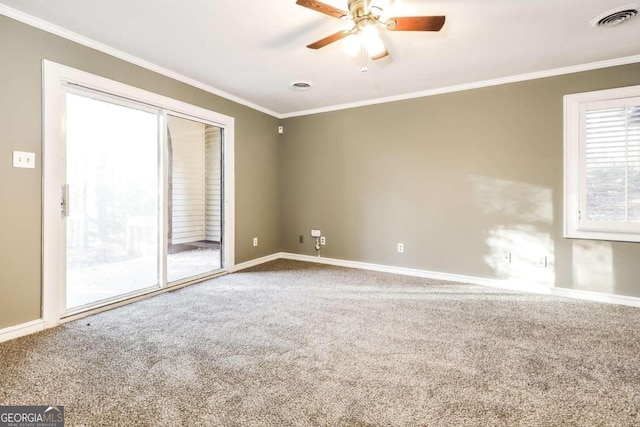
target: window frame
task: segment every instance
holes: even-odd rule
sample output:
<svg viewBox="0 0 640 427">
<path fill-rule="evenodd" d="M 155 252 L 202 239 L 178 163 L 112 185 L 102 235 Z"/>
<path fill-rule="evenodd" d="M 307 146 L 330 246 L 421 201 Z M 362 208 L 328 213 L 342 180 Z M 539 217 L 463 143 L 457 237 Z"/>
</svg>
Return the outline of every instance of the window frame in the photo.
<svg viewBox="0 0 640 427">
<path fill-rule="evenodd" d="M 602 221 L 589 221 L 581 217 L 581 211 L 585 212 L 586 200 L 586 176 L 584 172 L 586 160 L 586 127 L 583 121 L 588 104 L 610 102 L 623 102 L 627 99 L 640 97 L 640 85 L 627 87 L 564 95 L 564 237 L 569 238 L 614 241 L 640 242 L 640 222 L 636 224 L 627 222 L 621 223 Z"/>
</svg>

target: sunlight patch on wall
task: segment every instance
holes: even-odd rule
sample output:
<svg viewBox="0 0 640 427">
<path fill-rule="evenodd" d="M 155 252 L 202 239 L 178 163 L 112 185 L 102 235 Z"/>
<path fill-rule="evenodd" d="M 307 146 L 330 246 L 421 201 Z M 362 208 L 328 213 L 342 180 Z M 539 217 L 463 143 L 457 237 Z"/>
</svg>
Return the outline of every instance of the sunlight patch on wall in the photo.
<svg viewBox="0 0 640 427">
<path fill-rule="evenodd" d="M 487 252 L 484 257 L 484 261 L 492 270 L 496 277 L 528 285 L 555 286 L 554 257 L 554 245 L 550 233 L 550 228 L 553 222 L 552 190 L 546 187 L 476 175 L 471 175 L 469 179 L 472 191 L 474 204 L 484 216 L 478 219 L 478 224 L 487 223 L 486 238 Z"/>
<path fill-rule="evenodd" d="M 535 226 L 527 224 L 515 226 L 499 226 L 489 230 L 486 242 L 489 248 L 489 252 L 484 258 L 486 263 L 490 266 L 497 277 L 503 279 L 512 279 L 517 282 L 545 286 L 554 286 L 555 281 L 553 249 L 553 242 L 549 234 L 537 231 Z"/>
<path fill-rule="evenodd" d="M 614 293 L 615 279 L 613 265 L 613 251 L 610 242 L 598 241 L 585 241 L 572 241 L 572 268 L 574 288 L 595 292 L 610 293 Z"/>
<path fill-rule="evenodd" d="M 472 187 L 473 200 L 483 213 L 489 215 L 504 215 L 523 223 L 532 223 L 536 222 L 550 225 L 553 221 L 552 189 L 540 186 L 476 175 L 470 175 L 469 180 Z"/>
</svg>

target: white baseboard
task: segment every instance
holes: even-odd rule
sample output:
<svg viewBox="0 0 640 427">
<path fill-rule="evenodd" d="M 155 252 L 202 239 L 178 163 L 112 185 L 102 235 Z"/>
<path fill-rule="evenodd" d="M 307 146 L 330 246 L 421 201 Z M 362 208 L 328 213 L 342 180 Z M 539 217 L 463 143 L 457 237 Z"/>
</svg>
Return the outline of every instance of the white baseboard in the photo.
<svg viewBox="0 0 640 427">
<path fill-rule="evenodd" d="M 28 322 L 22 324 L 9 327 L 0 330 L 0 342 L 5 342 L 17 338 L 41 331 L 45 329 L 45 322 L 41 319 Z"/>
<path fill-rule="evenodd" d="M 235 265 L 229 272 L 236 272 L 268 262 L 280 259 L 285 259 L 375 271 L 418 277 L 499 288 L 515 291 L 543 294 L 597 302 L 617 304 L 640 308 L 640 298 L 636 297 L 602 293 L 559 287 L 549 287 L 506 279 L 495 279 L 430 271 L 426 270 L 406 268 L 313 256 L 280 252 Z M 39 319 L 0 330 L 0 343 L 34 333 L 45 329 L 45 320 Z"/>
<path fill-rule="evenodd" d="M 623 305 L 640 308 L 640 298 L 636 297 L 627 296 L 603 293 L 582 290 L 565 288 L 553 287 L 555 288 L 551 288 L 551 294 L 553 295 L 596 302 L 610 303 L 614 304 Z"/>
<path fill-rule="evenodd" d="M 283 258 L 284 257 L 282 252 L 278 252 L 280 253 L 276 253 L 248 261 L 238 264 L 237 264 L 230 269 L 230 272 L 235 272 L 239 271 L 255 266 L 268 262 Z"/>
<path fill-rule="evenodd" d="M 382 265 L 312 256 L 289 253 L 281 253 L 279 258 L 324 264 L 344 267 L 362 269 L 441 280 L 499 288 L 516 291 L 558 296 L 576 299 L 630 306 L 640 308 L 640 298 L 636 297 L 602 293 L 559 287 L 551 287 L 509 279 L 495 279 L 430 271 Z"/>
<path fill-rule="evenodd" d="M 549 287 L 525 282 L 503 279 L 480 278 L 480 277 L 439 272 L 417 269 L 391 266 L 352 261 L 287 253 L 283 253 L 281 258 L 345 267 L 383 272 L 424 278 L 485 286 L 519 291 L 549 294 Z"/>
</svg>

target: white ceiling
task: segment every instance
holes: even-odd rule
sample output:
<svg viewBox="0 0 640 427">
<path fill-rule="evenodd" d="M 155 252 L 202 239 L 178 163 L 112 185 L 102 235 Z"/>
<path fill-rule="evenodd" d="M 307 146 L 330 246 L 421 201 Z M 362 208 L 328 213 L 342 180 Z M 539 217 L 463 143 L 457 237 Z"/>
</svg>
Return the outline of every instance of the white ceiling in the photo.
<svg viewBox="0 0 640 427">
<path fill-rule="evenodd" d="M 441 33 L 409 32 L 384 32 L 383 37 L 391 56 L 374 62 L 367 73 L 361 73 L 358 61 L 345 54 L 341 40 L 317 51 L 307 49 L 305 45 L 350 26 L 344 22 L 296 5 L 295 0 L 120 0 L 98 1 L 76 0 L 0 0 L 0 3 L 228 93 L 282 116 L 290 116 L 303 111 L 454 86 L 631 56 L 640 55 L 640 16 L 620 26 L 607 29 L 591 27 L 589 22 L 596 16 L 610 9 L 629 4 L 627 0 L 396 0 L 391 9 L 391 16 L 422 15 L 446 15 L 447 20 Z M 312 90 L 303 92 L 291 90 L 290 83 L 301 80 L 313 83 Z M 347 10 L 347 0 L 324 0 L 328 4 Z"/>
</svg>

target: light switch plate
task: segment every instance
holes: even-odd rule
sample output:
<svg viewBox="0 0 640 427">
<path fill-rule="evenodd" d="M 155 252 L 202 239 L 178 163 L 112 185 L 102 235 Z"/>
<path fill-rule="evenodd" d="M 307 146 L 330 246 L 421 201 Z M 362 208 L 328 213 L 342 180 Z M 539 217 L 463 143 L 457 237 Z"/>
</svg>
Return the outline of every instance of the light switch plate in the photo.
<svg viewBox="0 0 640 427">
<path fill-rule="evenodd" d="M 35 153 L 18 151 L 13 151 L 13 168 L 35 168 Z"/>
</svg>

